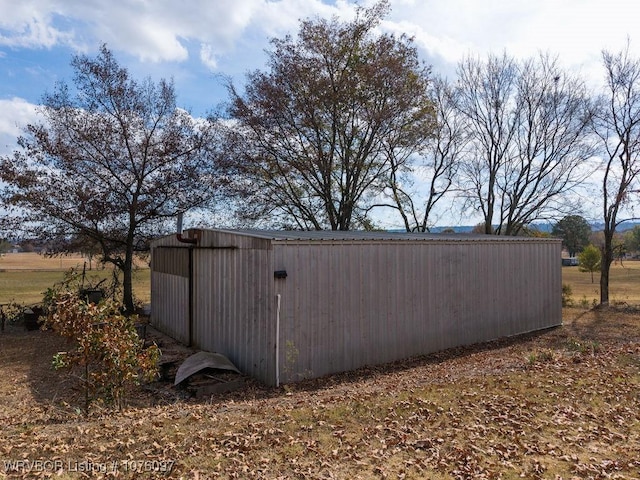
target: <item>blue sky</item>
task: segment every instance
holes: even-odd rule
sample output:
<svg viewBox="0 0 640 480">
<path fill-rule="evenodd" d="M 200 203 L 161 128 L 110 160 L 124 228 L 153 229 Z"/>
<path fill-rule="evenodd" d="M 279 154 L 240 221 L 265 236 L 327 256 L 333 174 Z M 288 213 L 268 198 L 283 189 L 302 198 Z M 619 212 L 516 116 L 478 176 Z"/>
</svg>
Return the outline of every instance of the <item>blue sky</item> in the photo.
<svg viewBox="0 0 640 480">
<path fill-rule="evenodd" d="M 79 53 L 95 55 L 100 44 L 106 43 L 119 61 L 137 77 L 173 78 L 181 107 L 188 109 L 196 116 L 202 115 L 227 98 L 220 78 L 227 75 L 237 84 L 241 84 L 245 71 L 263 68 L 269 39 L 297 31 L 299 20 L 312 16 L 337 16 L 347 19 L 353 15 L 355 2 L 348 0 L 49 0 L 0 0 L 0 155 L 15 149 L 15 139 L 25 124 L 33 120 L 35 108 L 45 92 L 52 90 L 56 80 L 72 81 L 72 72 L 69 66 L 72 55 Z M 385 31 L 412 35 L 423 59 L 432 66 L 435 73 L 452 76 L 457 62 L 466 54 L 506 53 L 523 59 L 542 51 L 557 54 L 565 68 L 581 73 L 594 87 L 602 82 L 601 49 L 620 50 L 630 38 L 633 54 L 640 54 L 640 2 L 633 0 L 489 0 L 391 0 L 391 13 L 379 28 Z M 375 2 L 360 0 L 361 5 L 368 6 Z"/>
</svg>

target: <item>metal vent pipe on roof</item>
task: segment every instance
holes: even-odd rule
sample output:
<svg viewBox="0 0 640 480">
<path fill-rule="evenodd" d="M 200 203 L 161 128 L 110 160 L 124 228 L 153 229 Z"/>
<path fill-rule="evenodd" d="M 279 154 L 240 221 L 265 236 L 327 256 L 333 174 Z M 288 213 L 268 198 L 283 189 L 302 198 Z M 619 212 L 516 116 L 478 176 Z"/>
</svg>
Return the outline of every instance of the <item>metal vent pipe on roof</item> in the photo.
<svg viewBox="0 0 640 480">
<path fill-rule="evenodd" d="M 183 212 L 179 212 L 177 218 L 177 229 L 176 238 L 179 242 L 191 244 L 197 244 L 198 241 L 197 238 L 193 238 L 183 237 L 182 233 L 183 225 Z"/>
</svg>

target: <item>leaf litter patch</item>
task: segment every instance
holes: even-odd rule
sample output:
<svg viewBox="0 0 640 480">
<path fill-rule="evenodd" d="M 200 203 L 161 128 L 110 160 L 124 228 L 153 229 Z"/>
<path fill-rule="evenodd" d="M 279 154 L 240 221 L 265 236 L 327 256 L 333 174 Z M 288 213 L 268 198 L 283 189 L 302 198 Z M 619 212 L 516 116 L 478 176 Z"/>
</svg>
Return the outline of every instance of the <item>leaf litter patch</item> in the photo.
<svg viewBox="0 0 640 480">
<path fill-rule="evenodd" d="M 97 409 L 86 419 L 75 412 L 76 401 L 71 383 L 49 368 L 51 357 L 61 345 L 49 332 L 10 331 L 0 335 L 0 359 L 6 371 L 0 383 L 0 420 L 4 425 L 0 446 L 0 457 L 11 459 L 84 459 L 97 462 L 132 460 L 173 461 L 170 478 L 461 478 L 562 478 L 625 479 L 640 478 L 640 320 L 635 312 L 582 312 L 567 310 L 563 327 L 542 333 L 469 347 L 272 389 L 249 380 L 236 391 L 195 398 L 164 381 L 145 386 L 130 395 L 130 406 L 120 413 Z M 137 478 L 135 472 L 120 470 L 118 478 Z M 166 342 L 163 351 L 170 352 L 172 347 Z M 42 472 L 46 476 L 65 472 Z"/>
</svg>

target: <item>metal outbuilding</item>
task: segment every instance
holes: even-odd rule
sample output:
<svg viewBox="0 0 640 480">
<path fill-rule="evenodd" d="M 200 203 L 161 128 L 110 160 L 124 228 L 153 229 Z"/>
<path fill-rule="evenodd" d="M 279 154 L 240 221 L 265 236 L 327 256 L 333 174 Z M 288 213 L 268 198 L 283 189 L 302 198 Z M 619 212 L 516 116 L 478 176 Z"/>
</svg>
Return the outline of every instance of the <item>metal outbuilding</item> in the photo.
<svg viewBox="0 0 640 480">
<path fill-rule="evenodd" d="M 151 293 L 151 324 L 183 343 L 227 356 L 241 371 L 271 386 L 401 359 L 451 348 L 561 325 L 561 240 L 483 235 L 368 232 L 220 230 L 189 230 L 182 235 L 165 236 L 152 242 Z"/>
</svg>

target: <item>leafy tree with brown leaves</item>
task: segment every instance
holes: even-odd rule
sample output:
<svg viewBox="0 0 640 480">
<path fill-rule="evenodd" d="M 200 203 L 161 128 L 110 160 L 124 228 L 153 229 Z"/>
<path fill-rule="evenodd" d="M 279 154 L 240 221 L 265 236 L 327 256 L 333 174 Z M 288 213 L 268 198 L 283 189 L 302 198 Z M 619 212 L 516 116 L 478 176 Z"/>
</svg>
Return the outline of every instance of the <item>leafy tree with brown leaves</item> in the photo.
<svg viewBox="0 0 640 480">
<path fill-rule="evenodd" d="M 176 95 L 172 83 L 164 80 L 154 83 L 149 79 L 139 82 L 133 79 L 127 69 L 120 66 L 109 49 L 103 45 L 97 57 L 77 56 L 72 59 L 75 89 L 64 83 L 57 84 L 53 92 L 44 96 L 40 111 L 42 122 L 29 125 L 17 142 L 21 148 L 0 160 L 0 178 L 6 185 L 0 196 L 4 204 L 12 208 L 9 220 L 27 236 L 36 235 L 41 238 L 69 238 L 77 236 L 99 244 L 103 261 L 111 263 L 123 272 L 124 307 L 133 312 L 132 275 L 135 251 L 146 249 L 149 238 L 169 229 L 168 220 L 189 208 L 209 206 L 216 192 L 217 166 L 213 149 L 217 143 L 215 124 L 209 120 L 195 120 L 185 111 L 176 107 Z"/>
<path fill-rule="evenodd" d="M 429 69 L 420 62 L 411 39 L 404 36 L 376 35 L 374 31 L 388 11 L 388 1 L 381 1 L 368 10 L 360 9 L 352 22 L 340 22 L 337 18 L 302 21 L 298 36 L 272 40 L 273 51 L 269 52 L 268 71 L 256 71 L 248 75 L 244 95 L 230 85 L 230 116 L 236 120 L 235 130 L 241 138 L 236 159 L 243 167 L 249 184 L 255 185 L 253 195 L 246 203 L 252 207 L 247 213 L 253 217 L 270 218 L 281 225 L 304 229 L 323 229 L 344 230 L 371 225 L 368 216 L 377 195 L 387 186 L 392 167 L 391 153 L 395 162 L 403 162 L 431 133 L 434 121 L 434 109 L 428 93 Z"/>
</svg>

